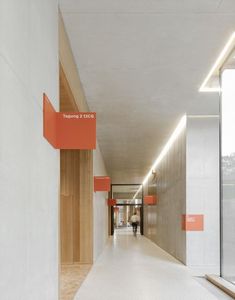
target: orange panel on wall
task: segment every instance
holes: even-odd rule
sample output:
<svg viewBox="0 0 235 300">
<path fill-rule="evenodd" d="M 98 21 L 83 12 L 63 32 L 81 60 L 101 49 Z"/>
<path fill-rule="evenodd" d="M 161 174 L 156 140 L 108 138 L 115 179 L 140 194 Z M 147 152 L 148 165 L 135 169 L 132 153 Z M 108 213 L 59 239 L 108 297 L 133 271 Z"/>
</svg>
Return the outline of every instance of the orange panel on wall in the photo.
<svg viewBox="0 0 235 300">
<path fill-rule="evenodd" d="M 44 93 L 43 96 L 43 135 L 46 140 L 55 148 L 57 147 L 57 137 L 56 118 L 56 112 L 53 107 L 48 98 Z"/>
<path fill-rule="evenodd" d="M 111 181 L 110 177 L 106 176 L 94 176 L 94 189 L 95 193 L 97 191 L 110 191 Z"/>
<path fill-rule="evenodd" d="M 54 109 L 47 96 L 44 93 L 43 98 L 43 135 L 54 148 L 59 149 L 79 149 L 88 150 L 96 148 L 96 114 L 92 112 L 83 112 L 73 113 L 75 112 L 67 113 L 57 113 Z"/>
<path fill-rule="evenodd" d="M 157 200 L 156 196 L 150 195 L 146 196 L 144 196 L 144 204 L 147 205 L 153 205 L 157 204 Z"/>
<path fill-rule="evenodd" d="M 57 113 L 57 148 L 62 149 L 96 149 L 96 117 L 95 113 L 85 112 L 87 113 Z"/>
<path fill-rule="evenodd" d="M 115 206 L 116 204 L 116 199 L 108 199 L 107 202 L 108 206 Z"/>
<path fill-rule="evenodd" d="M 203 231 L 204 229 L 204 215 L 190 215 L 185 214 L 187 215 L 182 215 L 182 230 L 187 231 Z"/>
</svg>

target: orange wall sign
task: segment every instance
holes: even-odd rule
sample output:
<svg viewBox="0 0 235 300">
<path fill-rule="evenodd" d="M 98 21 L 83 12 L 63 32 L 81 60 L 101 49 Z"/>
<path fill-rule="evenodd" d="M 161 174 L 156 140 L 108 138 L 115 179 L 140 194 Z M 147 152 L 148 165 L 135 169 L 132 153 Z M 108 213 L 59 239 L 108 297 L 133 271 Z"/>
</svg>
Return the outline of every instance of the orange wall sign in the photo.
<svg viewBox="0 0 235 300">
<path fill-rule="evenodd" d="M 55 148 L 57 148 L 57 137 L 56 118 L 57 114 L 49 100 L 45 94 L 43 94 L 43 135 L 51 145 Z"/>
<path fill-rule="evenodd" d="M 92 112 L 83 112 L 73 113 L 75 112 L 67 113 L 59 113 L 55 111 L 47 96 L 44 93 L 43 98 L 43 135 L 54 148 L 59 149 L 80 149 L 87 150 L 96 148 L 96 114 Z"/>
<path fill-rule="evenodd" d="M 185 214 L 187 215 L 182 215 L 182 230 L 187 231 L 203 231 L 204 229 L 204 215 L 193 215 Z"/>
<path fill-rule="evenodd" d="M 116 204 L 116 199 L 108 199 L 107 202 L 108 206 L 115 206 Z"/>
<path fill-rule="evenodd" d="M 152 195 L 147 195 L 149 196 L 144 196 L 144 204 L 147 205 L 153 205 L 157 204 L 157 200 L 156 196 Z"/>
<path fill-rule="evenodd" d="M 110 177 L 106 176 L 94 176 L 94 190 L 95 192 L 100 191 L 110 191 L 111 181 Z"/>
</svg>

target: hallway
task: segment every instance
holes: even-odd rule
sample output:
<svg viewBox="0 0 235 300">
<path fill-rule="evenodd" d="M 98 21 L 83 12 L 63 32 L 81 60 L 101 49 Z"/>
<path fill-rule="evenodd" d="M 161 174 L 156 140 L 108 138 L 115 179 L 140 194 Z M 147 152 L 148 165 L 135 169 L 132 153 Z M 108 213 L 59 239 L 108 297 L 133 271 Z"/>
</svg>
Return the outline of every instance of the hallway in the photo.
<svg viewBox="0 0 235 300">
<path fill-rule="evenodd" d="M 235 65 L 235 0 L 31 0 L 0 0 L 0 142 L 0 300 L 232 300 L 223 290 L 235 299 Z M 133 235 L 136 225 L 139 225 L 137 235 Z"/>
<path fill-rule="evenodd" d="M 192 278 L 187 268 L 149 240 L 142 236 L 133 237 L 131 232 L 126 229 L 119 229 L 113 237 L 110 237 L 107 245 L 103 253 L 97 260 L 77 294 L 74 300 L 104 300 L 108 299 L 137 300 L 203 300 L 232 299 L 214 287 L 209 287 L 207 282 L 202 283 L 203 279 Z"/>
</svg>

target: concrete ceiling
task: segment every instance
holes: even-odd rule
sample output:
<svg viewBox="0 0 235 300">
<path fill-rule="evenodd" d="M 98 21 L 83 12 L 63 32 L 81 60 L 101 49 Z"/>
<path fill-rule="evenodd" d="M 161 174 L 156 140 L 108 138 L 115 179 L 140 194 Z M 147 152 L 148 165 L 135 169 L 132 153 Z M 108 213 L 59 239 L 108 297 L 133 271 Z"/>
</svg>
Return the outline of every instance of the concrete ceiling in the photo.
<svg viewBox="0 0 235 300">
<path fill-rule="evenodd" d="M 190 114 L 218 114 L 218 95 L 209 93 L 201 94 L 197 90 L 231 34 L 235 29 L 235 0 L 99 0 L 60 0 L 60 6 L 89 106 L 92 111 L 96 111 L 98 120 L 97 129 L 98 139 L 109 173 L 112 177 L 113 183 L 140 183 L 167 140 L 181 116 L 186 112 Z"/>
<path fill-rule="evenodd" d="M 140 186 L 138 185 L 114 185 L 116 186 L 112 186 L 112 191 L 114 199 L 133 199 L 133 198 Z"/>
</svg>

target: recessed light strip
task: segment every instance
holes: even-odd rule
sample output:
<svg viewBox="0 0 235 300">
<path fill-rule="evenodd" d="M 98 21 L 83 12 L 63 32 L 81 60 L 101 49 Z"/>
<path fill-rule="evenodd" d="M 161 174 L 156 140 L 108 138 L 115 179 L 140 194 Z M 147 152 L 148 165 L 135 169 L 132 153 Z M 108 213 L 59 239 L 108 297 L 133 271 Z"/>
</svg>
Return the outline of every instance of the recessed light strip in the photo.
<svg viewBox="0 0 235 300">
<path fill-rule="evenodd" d="M 208 83 L 214 74 L 214 76 L 219 76 L 218 73 L 220 68 L 221 68 L 225 61 L 228 57 L 232 50 L 235 45 L 235 31 L 230 37 L 228 41 L 217 59 L 206 77 L 201 86 L 199 89 L 200 92 L 218 92 L 220 91 L 220 87 L 207 87 Z"/>
<path fill-rule="evenodd" d="M 192 118 L 218 118 L 221 116 L 217 115 L 187 115 L 187 117 Z"/>
</svg>

